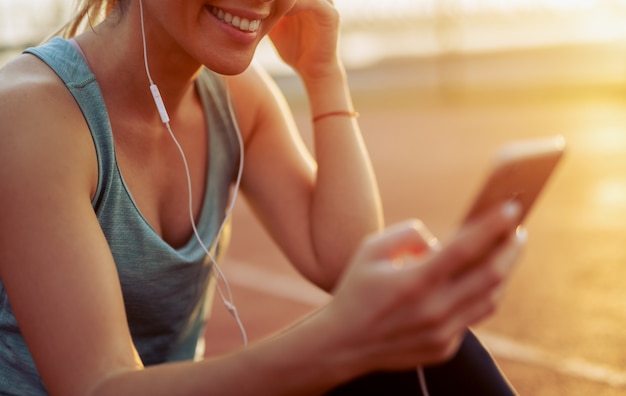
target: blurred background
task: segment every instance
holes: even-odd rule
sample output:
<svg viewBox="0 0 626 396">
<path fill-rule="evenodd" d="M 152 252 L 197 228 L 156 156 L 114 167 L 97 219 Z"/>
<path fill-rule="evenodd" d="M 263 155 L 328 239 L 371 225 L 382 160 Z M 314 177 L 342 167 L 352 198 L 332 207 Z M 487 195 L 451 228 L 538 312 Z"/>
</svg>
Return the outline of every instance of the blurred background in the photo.
<svg viewBox="0 0 626 396">
<path fill-rule="evenodd" d="M 346 64 L 361 125 L 379 180 L 388 224 L 411 217 L 420 218 L 444 241 L 456 228 L 460 218 L 489 169 L 495 149 L 508 140 L 556 134 L 566 136 L 568 153 L 528 219 L 529 243 L 500 310 L 491 319 L 475 327 L 521 395 L 622 395 L 626 393 L 626 257 L 626 0 L 334 0 L 344 19 L 340 52 Z M 328 301 L 328 297 L 303 281 L 265 235 L 242 198 L 236 205 L 232 244 L 223 268 L 233 288 L 239 311 L 252 339 L 265 337 Z M 71 0 L 0 0 L 0 65 L 25 47 L 38 43 L 70 14 Z M 278 60 L 268 42 L 264 42 L 257 54 L 258 61 L 266 65 L 286 95 L 306 142 L 310 145 L 311 126 L 306 97 L 296 76 Z M 217 304 L 208 328 L 207 354 L 220 353 L 242 345 L 237 327 L 224 310 Z"/>
</svg>

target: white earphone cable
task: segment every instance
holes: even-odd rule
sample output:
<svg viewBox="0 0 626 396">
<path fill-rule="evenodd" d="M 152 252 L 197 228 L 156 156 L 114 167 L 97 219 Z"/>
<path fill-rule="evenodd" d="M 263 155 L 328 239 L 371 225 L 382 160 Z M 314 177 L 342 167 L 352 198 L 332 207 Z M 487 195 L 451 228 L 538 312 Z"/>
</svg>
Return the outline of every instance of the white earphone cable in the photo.
<svg viewBox="0 0 626 396">
<path fill-rule="evenodd" d="M 427 386 L 426 380 L 423 368 L 424 367 L 418 366 L 416 370 L 417 370 L 417 374 L 420 387 L 423 396 L 429 396 L 429 392 Z"/>
<path fill-rule="evenodd" d="M 173 133 L 169 121 L 169 117 L 157 87 L 153 81 L 149 70 L 146 43 L 142 1 L 139 0 L 143 51 L 146 73 L 150 84 L 150 88 L 162 121 L 165 125 L 182 158 L 187 182 L 188 203 L 189 215 L 194 236 L 209 259 L 214 269 L 218 275 L 216 279 L 216 288 L 224 305 L 234 318 L 242 335 L 244 347 L 248 344 L 247 334 L 233 301 L 233 295 L 229 284 L 225 276 L 213 255 L 202 240 L 196 227 L 193 210 L 192 185 L 188 163 L 183 149 Z M 231 217 L 242 177 L 244 156 L 244 148 L 241 136 L 237 129 L 237 135 L 240 152 L 239 168 L 230 204 L 226 211 L 224 219 L 217 232 L 215 238 L 215 247 L 218 243 L 225 225 Z M 219 280 L 221 279 L 226 289 L 226 295 L 223 293 Z"/>
<path fill-rule="evenodd" d="M 244 347 L 248 344 L 247 334 L 233 301 L 233 295 L 229 284 L 219 265 L 217 263 L 213 255 L 202 240 L 196 226 L 193 213 L 192 187 L 188 163 L 184 151 L 175 136 L 171 128 L 168 115 L 157 87 L 154 83 L 149 70 L 144 26 L 143 9 L 142 1 L 139 0 L 140 10 L 144 60 L 146 72 L 154 99 L 161 118 L 167 129 L 180 154 L 184 165 L 187 182 L 188 192 L 188 203 L 189 215 L 194 235 L 198 242 L 209 259 L 218 275 L 216 284 L 216 288 L 224 305 L 234 318 L 242 335 Z M 225 225 L 230 218 L 233 210 L 242 177 L 244 149 L 242 139 L 239 133 L 237 134 L 240 151 L 240 163 L 232 198 L 223 221 L 218 230 L 215 239 L 216 243 L 218 242 Z M 422 367 L 418 366 L 416 369 L 421 391 L 424 396 L 429 396 L 424 372 Z M 218 279 L 221 279 L 226 289 L 226 296 L 223 292 Z"/>
</svg>

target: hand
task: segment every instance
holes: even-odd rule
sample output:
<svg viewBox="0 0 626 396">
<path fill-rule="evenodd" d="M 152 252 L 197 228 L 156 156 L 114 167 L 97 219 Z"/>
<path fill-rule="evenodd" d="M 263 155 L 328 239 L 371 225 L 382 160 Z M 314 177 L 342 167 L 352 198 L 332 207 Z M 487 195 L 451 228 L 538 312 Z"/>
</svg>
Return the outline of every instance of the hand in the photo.
<svg viewBox="0 0 626 396">
<path fill-rule="evenodd" d="M 491 211 L 475 221 L 465 226 L 444 247 L 427 250 L 433 240 L 421 222 L 408 222 L 390 228 L 381 234 L 369 238 L 358 251 L 336 291 L 336 296 L 326 309 L 334 310 L 345 332 L 343 343 L 350 356 L 355 356 L 364 371 L 399 369 L 438 363 L 450 358 L 457 350 L 467 327 L 493 313 L 502 297 L 505 284 L 515 262 L 520 255 L 526 234 L 515 231 L 520 209 L 518 205 L 508 204 Z"/>
<path fill-rule="evenodd" d="M 280 20 L 276 26 L 270 31 L 269 36 L 281 58 L 304 78 L 317 78 L 323 76 L 338 64 L 337 45 L 339 30 L 339 15 L 330 0 L 297 0 L 290 12 Z"/>
</svg>

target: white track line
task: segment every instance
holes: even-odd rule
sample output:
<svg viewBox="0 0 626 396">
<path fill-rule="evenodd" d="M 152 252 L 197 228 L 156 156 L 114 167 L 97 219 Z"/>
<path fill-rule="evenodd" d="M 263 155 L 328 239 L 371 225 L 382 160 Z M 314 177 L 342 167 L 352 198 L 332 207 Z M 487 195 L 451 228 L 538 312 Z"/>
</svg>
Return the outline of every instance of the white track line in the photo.
<svg viewBox="0 0 626 396">
<path fill-rule="evenodd" d="M 314 306 L 321 306 L 330 300 L 330 296 L 302 278 L 288 274 L 282 274 L 266 270 L 238 261 L 228 260 L 222 268 L 228 280 L 231 284 L 250 289 L 271 295 Z"/>
<path fill-rule="evenodd" d="M 605 365 L 601 365 L 577 358 L 571 358 L 560 356 L 530 345 L 521 343 L 511 339 L 481 330 L 476 332 L 481 340 L 494 355 L 505 359 L 551 370 L 558 373 L 577 378 L 605 384 L 614 387 L 626 387 L 626 372 L 617 370 Z"/>
<path fill-rule="evenodd" d="M 491 352 L 498 357 L 551 370 L 569 376 L 612 386 L 626 388 L 626 372 L 603 365 L 590 362 L 583 359 L 562 357 L 536 347 L 485 331 L 477 330 L 477 334 Z M 330 300 L 330 296 L 301 278 L 287 274 L 283 274 L 261 269 L 246 263 L 229 259 L 227 263 L 223 266 L 226 276 L 231 284 L 250 289 L 255 291 L 309 305 L 314 307 L 323 305 Z"/>
</svg>

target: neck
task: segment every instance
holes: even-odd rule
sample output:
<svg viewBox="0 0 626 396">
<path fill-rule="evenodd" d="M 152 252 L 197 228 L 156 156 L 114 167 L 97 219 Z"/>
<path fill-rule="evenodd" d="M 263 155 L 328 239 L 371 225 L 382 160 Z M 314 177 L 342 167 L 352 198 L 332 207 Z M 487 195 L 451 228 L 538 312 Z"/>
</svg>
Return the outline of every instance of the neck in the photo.
<svg viewBox="0 0 626 396">
<path fill-rule="evenodd" d="M 146 67 L 146 59 L 151 79 L 159 88 L 170 115 L 177 111 L 181 103 L 194 88 L 193 83 L 202 66 L 194 61 L 179 47 L 171 41 L 159 40 L 158 35 L 148 23 L 145 27 L 145 58 L 141 24 L 140 11 L 138 6 L 128 8 L 122 17 L 111 16 L 101 24 L 76 38 L 82 48 L 107 100 L 110 105 L 128 106 L 145 118 L 158 117 L 150 90 L 150 81 Z"/>
</svg>

